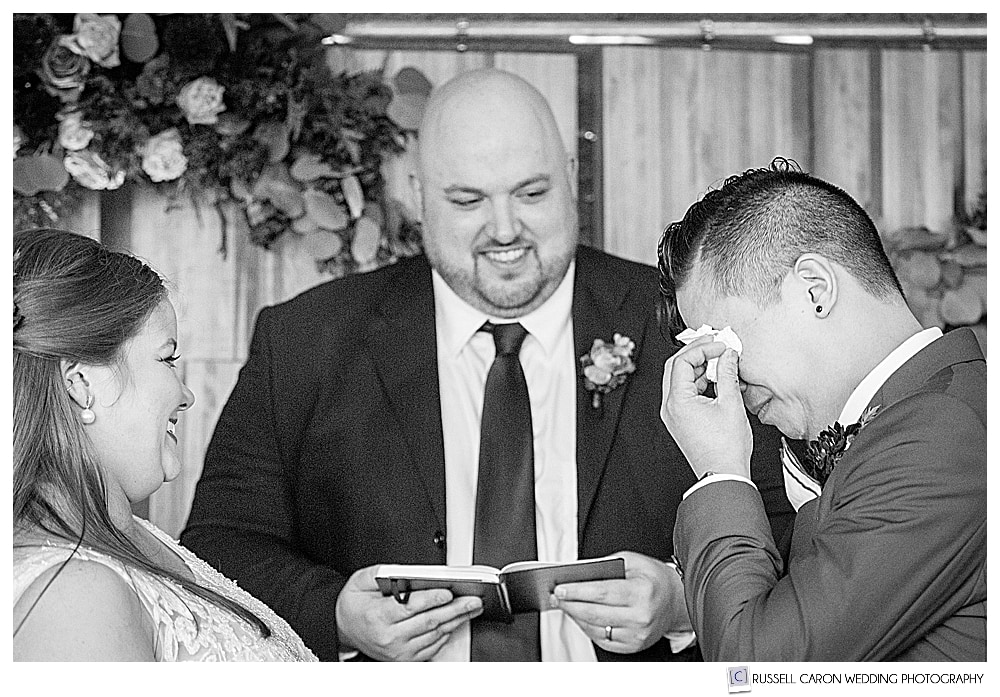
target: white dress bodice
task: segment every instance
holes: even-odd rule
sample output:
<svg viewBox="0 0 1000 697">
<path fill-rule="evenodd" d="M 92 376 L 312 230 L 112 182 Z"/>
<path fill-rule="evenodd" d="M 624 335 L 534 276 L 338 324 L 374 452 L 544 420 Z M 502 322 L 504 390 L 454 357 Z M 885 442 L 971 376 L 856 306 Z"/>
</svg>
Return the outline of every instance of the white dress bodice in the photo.
<svg viewBox="0 0 1000 697">
<path fill-rule="evenodd" d="M 233 600 L 254 613 L 271 629 L 271 637 L 263 638 L 255 627 L 226 609 L 201 598 L 173 582 L 123 564 L 117 560 L 83 546 L 73 552 L 74 545 L 64 540 L 51 539 L 36 545 L 14 548 L 14 601 L 15 605 L 27 588 L 46 571 L 64 562 L 72 555 L 76 559 L 100 563 L 115 571 L 136 594 L 155 627 L 154 655 L 158 661 L 317 661 L 315 657 L 289 625 L 269 608 L 146 520 L 135 518 L 140 524 L 181 558 L 199 584 Z"/>
</svg>

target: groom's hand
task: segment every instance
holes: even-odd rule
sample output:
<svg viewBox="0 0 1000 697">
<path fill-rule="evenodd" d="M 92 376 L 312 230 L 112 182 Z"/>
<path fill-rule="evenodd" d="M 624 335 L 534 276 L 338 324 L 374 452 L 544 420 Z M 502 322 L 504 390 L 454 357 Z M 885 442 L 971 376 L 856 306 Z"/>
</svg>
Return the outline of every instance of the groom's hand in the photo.
<svg viewBox="0 0 1000 697">
<path fill-rule="evenodd" d="M 433 658 L 445 644 L 453 631 L 482 612 L 482 601 L 477 597 L 454 598 L 446 588 L 411 592 L 406 604 L 399 603 L 393 596 L 382 596 L 375 580 L 375 565 L 358 570 L 352 575 L 338 597 L 336 608 L 337 628 L 341 651 L 357 650 L 374 659 L 384 661 L 425 661 Z"/>
<path fill-rule="evenodd" d="M 690 632 L 691 627 L 684 599 L 683 587 L 677 572 L 662 561 L 635 552 L 623 551 L 613 555 L 625 559 L 625 579 L 569 583 L 556 586 L 550 605 L 560 609 L 572 618 L 594 643 L 606 650 L 617 653 L 633 653 L 649 647 L 669 633 Z M 607 626 L 612 628 L 611 639 L 607 638 Z"/>
<path fill-rule="evenodd" d="M 749 478 L 753 440 L 738 380 L 738 355 L 722 343 L 704 337 L 683 348 L 666 361 L 664 368 L 661 418 L 698 478 L 709 472 L 740 475 Z M 719 358 L 715 399 L 704 395 L 709 383 L 704 373 L 708 359 Z"/>
</svg>

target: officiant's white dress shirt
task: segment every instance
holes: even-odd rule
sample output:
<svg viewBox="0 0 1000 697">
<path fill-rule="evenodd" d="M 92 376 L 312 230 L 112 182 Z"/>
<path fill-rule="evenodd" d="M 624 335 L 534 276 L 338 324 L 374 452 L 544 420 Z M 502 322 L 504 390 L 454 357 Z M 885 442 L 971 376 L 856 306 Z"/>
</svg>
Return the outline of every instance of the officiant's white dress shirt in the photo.
<svg viewBox="0 0 1000 697">
<path fill-rule="evenodd" d="M 439 382 L 446 471 L 447 563 L 452 566 L 473 564 L 473 543 L 481 422 L 486 377 L 496 353 L 492 334 L 478 331 L 487 319 L 495 323 L 518 321 L 528 332 L 519 355 L 529 392 L 533 426 L 537 545 L 539 561 L 577 561 L 576 365 L 572 319 L 572 303 L 575 262 L 551 297 L 536 310 L 515 320 L 489 316 L 470 306 L 455 294 L 437 271 L 433 272 Z M 570 618 L 559 610 L 548 610 L 539 616 L 542 661 L 596 661 L 596 654 L 590 640 Z M 471 632 L 467 623 L 453 634 L 434 661 L 469 661 Z"/>
</svg>

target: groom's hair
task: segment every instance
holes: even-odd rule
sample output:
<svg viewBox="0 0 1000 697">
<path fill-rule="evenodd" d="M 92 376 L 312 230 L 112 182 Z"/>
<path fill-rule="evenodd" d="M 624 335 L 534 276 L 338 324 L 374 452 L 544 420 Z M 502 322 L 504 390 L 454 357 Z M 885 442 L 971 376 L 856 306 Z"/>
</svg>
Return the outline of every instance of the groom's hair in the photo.
<svg viewBox="0 0 1000 697">
<path fill-rule="evenodd" d="M 886 255 L 874 223 L 858 203 L 842 189 L 803 172 L 794 161 L 776 157 L 769 167 L 749 170 L 727 179 L 720 189 L 711 191 L 689 208 L 681 221 L 671 223 L 664 231 L 658 247 L 661 299 L 661 326 L 673 336 L 684 327 L 676 306 L 676 290 L 688 280 L 696 261 L 700 263 L 719 296 L 741 296 L 764 306 L 777 301 L 783 279 L 802 253 L 818 253 L 845 268 L 870 295 L 885 300 L 902 299 L 902 289 Z"/>
</svg>

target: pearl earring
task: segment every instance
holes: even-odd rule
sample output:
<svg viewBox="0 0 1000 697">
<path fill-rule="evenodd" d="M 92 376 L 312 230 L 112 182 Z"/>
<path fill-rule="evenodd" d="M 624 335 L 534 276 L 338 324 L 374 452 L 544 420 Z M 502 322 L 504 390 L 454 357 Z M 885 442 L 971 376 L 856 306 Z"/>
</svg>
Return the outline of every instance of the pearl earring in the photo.
<svg viewBox="0 0 1000 697">
<path fill-rule="evenodd" d="M 821 314 L 823 310 L 823 308 L 821 305 L 817 305 L 815 309 L 815 310 L 817 314 Z"/>
<path fill-rule="evenodd" d="M 81 422 L 86 425 L 92 424 L 96 420 L 96 416 L 94 412 L 91 408 L 94 398 L 92 394 L 88 394 L 86 404 L 80 415 Z"/>
</svg>

